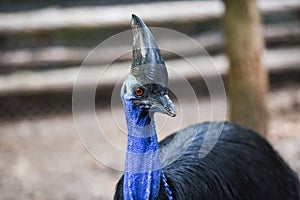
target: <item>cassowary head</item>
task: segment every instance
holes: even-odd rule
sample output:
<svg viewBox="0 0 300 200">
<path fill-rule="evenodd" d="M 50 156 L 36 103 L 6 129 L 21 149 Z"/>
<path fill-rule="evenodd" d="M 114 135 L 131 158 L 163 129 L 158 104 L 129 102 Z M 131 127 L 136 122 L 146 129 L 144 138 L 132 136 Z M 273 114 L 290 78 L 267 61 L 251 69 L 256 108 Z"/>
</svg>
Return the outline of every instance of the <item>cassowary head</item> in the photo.
<svg viewBox="0 0 300 200">
<path fill-rule="evenodd" d="M 130 73 L 124 82 L 121 90 L 121 94 L 124 104 L 128 103 L 137 109 L 138 109 L 139 115 L 148 114 L 153 114 L 154 112 L 158 112 L 166 114 L 170 116 L 176 116 L 176 111 L 174 106 L 168 95 L 167 87 L 168 83 L 168 76 L 166 67 L 164 61 L 153 36 L 148 28 L 142 20 L 135 15 L 132 15 L 131 25 L 133 36 L 133 49 L 132 64 Z"/>
</svg>

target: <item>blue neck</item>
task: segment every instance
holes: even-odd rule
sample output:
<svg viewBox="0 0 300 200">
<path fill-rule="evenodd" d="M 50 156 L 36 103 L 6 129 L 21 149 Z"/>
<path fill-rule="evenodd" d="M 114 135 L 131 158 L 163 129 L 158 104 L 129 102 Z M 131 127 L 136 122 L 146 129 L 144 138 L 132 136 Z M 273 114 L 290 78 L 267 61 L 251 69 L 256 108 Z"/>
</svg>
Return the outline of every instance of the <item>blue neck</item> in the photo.
<svg viewBox="0 0 300 200">
<path fill-rule="evenodd" d="M 123 190 L 125 200 L 154 200 L 158 195 L 160 184 L 160 180 L 162 173 L 161 165 L 160 162 L 159 147 L 153 116 L 148 113 L 148 111 L 142 110 L 138 107 L 133 106 L 131 100 L 123 100 L 128 130 L 128 142 L 125 167 Z"/>
</svg>

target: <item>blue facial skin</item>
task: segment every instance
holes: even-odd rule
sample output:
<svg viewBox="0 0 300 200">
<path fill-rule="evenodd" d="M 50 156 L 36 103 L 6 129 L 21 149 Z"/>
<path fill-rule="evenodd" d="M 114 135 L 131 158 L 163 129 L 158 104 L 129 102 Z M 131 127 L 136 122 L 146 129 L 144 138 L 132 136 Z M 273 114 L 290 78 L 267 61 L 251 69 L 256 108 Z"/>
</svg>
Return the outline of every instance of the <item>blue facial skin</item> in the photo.
<svg viewBox="0 0 300 200">
<path fill-rule="evenodd" d="M 152 200 L 157 197 L 160 186 L 160 180 L 162 172 L 160 163 L 159 146 L 152 113 L 149 113 L 149 109 L 145 108 L 142 106 L 134 106 L 132 99 L 126 99 L 122 98 L 126 117 L 128 132 L 128 142 L 125 167 L 123 191 L 125 200 L 135 200 L 139 199 L 148 200 Z"/>
</svg>

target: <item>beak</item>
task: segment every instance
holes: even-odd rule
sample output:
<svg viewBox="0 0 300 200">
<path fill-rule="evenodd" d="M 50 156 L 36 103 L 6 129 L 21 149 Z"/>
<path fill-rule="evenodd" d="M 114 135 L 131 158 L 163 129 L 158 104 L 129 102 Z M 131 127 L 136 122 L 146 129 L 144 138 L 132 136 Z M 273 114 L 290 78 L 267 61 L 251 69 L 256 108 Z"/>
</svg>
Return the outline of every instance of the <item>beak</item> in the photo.
<svg viewBox="0 0 300 200">
<path fill-rule="evenodd" d="M 163 95 L 165 96 L 160 97 L 159 103 L 161 104 L 160 108 L 161 112 L 166 114 L 172 117 L 175 117 L 177 113 L 176 114 L 176 110 L 175 107 L 173 103 L 167 94 Z"/>
</svg>

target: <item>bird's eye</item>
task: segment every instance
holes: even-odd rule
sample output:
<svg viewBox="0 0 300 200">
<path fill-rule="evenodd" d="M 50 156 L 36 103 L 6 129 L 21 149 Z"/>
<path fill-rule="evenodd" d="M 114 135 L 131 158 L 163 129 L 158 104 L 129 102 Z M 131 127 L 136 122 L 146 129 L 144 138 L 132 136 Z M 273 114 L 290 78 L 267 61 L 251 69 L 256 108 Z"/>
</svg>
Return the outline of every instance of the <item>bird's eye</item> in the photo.
<svg viewBox="0 0 300 200">
<path fill-rule="evenodd" d="M 139 97 L 143 96 L 144 92 L 144 89 L 139 87 L 137 88 L 135 88 L 134 91 L 133 90 L 135 96 Z"/>
</svg>

